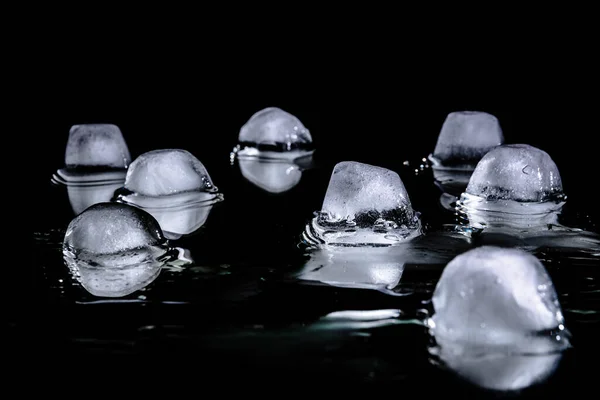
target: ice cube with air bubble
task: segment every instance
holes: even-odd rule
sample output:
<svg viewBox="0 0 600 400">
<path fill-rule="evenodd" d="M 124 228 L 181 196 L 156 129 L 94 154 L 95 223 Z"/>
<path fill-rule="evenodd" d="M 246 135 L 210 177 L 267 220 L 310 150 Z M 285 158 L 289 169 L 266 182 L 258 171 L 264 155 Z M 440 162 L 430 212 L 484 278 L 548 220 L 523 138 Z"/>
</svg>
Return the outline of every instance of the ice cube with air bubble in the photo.
<svg viewBox="0 0 600 400">
<path fill-rule="evenodd" d="M 310 132 L 297 117 L 277 107 L 268 107 L 253 114 L 247 122 L 239 129 L 238 144 L 232 154 L 238 157 L 250 157 L 284 159 L 292 159 L 312 154 L 312 137 Z"/>
<path fill-rule="evenodd" d="M 223 200 L 223 196 L 213 182 L 204 165 L 190 152 L 180 149 L 159 149 L 142 154 L 133 161 L 128 170 L 123 190 L 118 191 L 117 201 L 143 208 L 157 219 L 168 238 L 175 239 L 194 232 L 205 223 L 214 204 Z"/>
<path fill-rule="evenodd" d="M 357 245 L 388 245 L 397 243 L 419 235 L 421 231 L 420 221 L 417 214 L 413 209 L 406 189 L 399 175 L 393 171 L 380 167 L 353 161 L 347 161 L 336 164 L 332 173 L 321 210 L 307 228 L 304 234 L 305 240 L 324 244 Z"/>
<path fill-rule="evenodd" d="M 564 197 L 561 177 L 556 165 L 547 152 L 526 144 L 508 144 L 497 147 L 488 153 L 481 159 L 471 177 L 465 193 L 490 201 L 500 200 L 515 201 L 522 203 L 538 203 L 552 201 L 562 201 Z"/>
<path fill-rule="evenodd" d="M 563 349 L 569 346 L 568 333 L 564 326 L 564 319 L 553 283 L 542 263 L 534 256 L 520 249 L 483 246 L 468 251 L 455 257 L 444 269 L 435 289 L 432 299 L 434 314 L 428 322 L 437 342 L 447 354 L 461 355 L 481 353 L 545 353 Z"/>
<path fill-rule="evenodd" d="M 70 222 L 63 241 L 63 258 L 75 278 L 93 295 L 108 297 L 122 297 L 146 286 L 158 276 L 168 249 L 168 244 L 158 223 L 151 215 L 141 209 L 123 204 L 111 202 L 95 204 L 84 211 Z"/>
</svg>

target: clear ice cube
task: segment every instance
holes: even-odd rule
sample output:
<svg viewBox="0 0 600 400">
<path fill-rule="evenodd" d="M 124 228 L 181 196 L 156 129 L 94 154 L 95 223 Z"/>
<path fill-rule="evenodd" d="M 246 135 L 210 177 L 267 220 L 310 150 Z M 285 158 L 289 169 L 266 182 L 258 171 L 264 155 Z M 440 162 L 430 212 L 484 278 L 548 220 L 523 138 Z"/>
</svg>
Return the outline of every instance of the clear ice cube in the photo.
<svg viewBox="0 0 600 400">
<path fill-rule="evenodd" d="M 79 254 L 109 255 L 147 247 L 164 245 L 166 241 L 159 225 L 155 218 L 142 209 L 124 204 L 111 202 L 96 204 L 88 208 L 72 220 L 68 226 L 64 239 L 64 247 L 69 251 Z"/>
<path fill-rule="evenodd" d="M 322 207 L 322 212 L 326 213 L 330 221 L 352 220 L 360 225 L 363 219 L 372 220 L 371 225 L 377 218 L 392 219 L 401 224 L 412 221 L 414 214 L 406 189 L 399 175 L 393 171 L 379 167 L 352 161 L 345 161 L 337 164 L 333 170 Z"/>
<path fill-rule="evenodd" d="M 110 124 L 83 124 L 72 126 L 69 133 L 65 156 L 65 163 L 67 168 L 88 167 L 123 168 L 127 168 L 131 160 L 130 154 L 126 143 L 120 130 L 116 125 Z"/>
<path fill-rule="evenodd" d="M 475 111 L 450 112 L 444 122 L 434 150 L 432 160 L 435 166 L 457 167 L 462 166 L 473 166 L 491 149 L 503 143 L 504 139 L 502 130 L 496 117 L 488 113 Z"/>
<path fill-rule="evenodd" d="M 145 153 L 136 158 L 130 166 L 126 175 L 125 188 L 138 195 L 149 196 L 163 196 L 192 191 L 212 193 L 218 192 L 204 166 L 195 156 L 185 150 L 175 149 L 162 149 Z"/>
<path fill-rule="evenodd" d="M 542 150 L 526 144 L 509 144 L 496 147 L 485 155 L 478 164 L 470 179 L 465 193 L 488 200 L 512 200 L 520 202 L 541 202 L 553 200 L 560 200 L 564 197 L 561 178 L 557 166 L 548 154 Z"/>
<path fill-rule="evenodd" d="M 287 151 L 303 148 L 312 143 L 312 138 L 310 132 L 297 117 L 277 107 L 269 107 L 255 113 L 241 128 L 239 134 L 239 142 L 245 145 L 261 149 Z"/>
</svg>

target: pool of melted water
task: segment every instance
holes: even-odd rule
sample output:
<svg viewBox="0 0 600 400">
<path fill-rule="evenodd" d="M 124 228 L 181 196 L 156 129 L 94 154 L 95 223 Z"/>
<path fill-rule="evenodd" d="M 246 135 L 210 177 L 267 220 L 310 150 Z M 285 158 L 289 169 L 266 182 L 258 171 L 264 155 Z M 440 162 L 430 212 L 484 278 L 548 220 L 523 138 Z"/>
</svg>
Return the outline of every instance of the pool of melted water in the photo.
<svg viewBox="0 0 600 400">
<path fill-rule="evenodd" d="M 549 230 L 534 236 L 518 231 L 471 229 L 455 205 L 456 198 L 443 193 L 435 184 L 426 153 L 413 159 L 366 160 L 398 172 L 407 188 L 414 209 L 420 214 L 424 234 L 408 243 L 390 247 L 315 249 L 303 240 L 303 233 L 321 205 L 333 166 L 339 160 L 319 159 L 317 150 L 313 166 L 303 171 L 297 184 L 283 193 L 271 193 L 243 175 L 238 162 L 230 163 L 227 152 L 204 161 L 214 181 L 224 195 L 224 201 L 214 205 L 199 232 L 169 242 L 176 261 L 165 265 L 151 284 L 124 297 L 106 297 L 91 295 L 71 274 L 63 258 L 62 245 L 66 227 L 75 214 L 64 186 L 51 183 L 52 168 L 47 169 L 48 179 L 39 186 L 38 195 L 46 204 L 32 231 L 33 289 L 27 293 L 28 313 L 11 313 L 9 331 L 16 352 L 47 364 L 46 374 L 53 374 L 52 360 L 61 360 L 90 369 L 140 370 L 160 368 L 180 381 L 205 387 L 242 381 L 258 387 L 316 388 L 323 384 L 340 391 L 364 384 L 373 389 L 414 390 L 426 397 L 453 394 L 486 398 L 522 396 L 560 397 L 573 389 L 596 388 L 588 367 L 596 364 L 600 329 L 600 245 L 597 219 L 579 193 L 568 199 L 558 221 L 569 229 Z M 425 322 L 432 312 L 431 297 L 444 266 L 456 255 L 483 244 L 521 248 L 538 256 L 554 281 L 573 346 L 562 353 L 538 357 L 520 356 L 501 361 L 479 360 L 451 366 L 440 361 Z M 560 170 L 566 183 L 576 172 Z"/>
</svg>

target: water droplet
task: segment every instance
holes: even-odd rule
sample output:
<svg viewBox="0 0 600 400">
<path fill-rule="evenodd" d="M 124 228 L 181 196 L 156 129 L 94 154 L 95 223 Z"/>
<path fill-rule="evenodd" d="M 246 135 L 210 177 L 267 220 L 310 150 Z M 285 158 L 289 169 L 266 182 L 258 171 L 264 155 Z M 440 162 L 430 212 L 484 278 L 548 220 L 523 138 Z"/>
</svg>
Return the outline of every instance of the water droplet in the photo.
<svg viewBox="0 0 600 400">
<path fill-rule="evenodd" d="M 564 326 L 565 325 L 561 324 L 558 326 L 559 330 L 562 330 L 560 331 L 564 330 Z"/>
<path fill-rule="evenodd" d="M 404 160 L 403 165 L 408 166 L 410 165 L 409 161 L 405 161 Z"/>
<path fill-rule="evenodd" d="M 144 295 L 141 295 L 137 297 L 139 298 L 137 299 L 141 300 L 145 300 L 148 298 Z"/>
<path fill-rule="evenodd" d="M 63 283 L 63 279 L 58 279 L 59 284 L 60 283 Z"/>
<path fill-rule="evenodd" d="M 460 293 L 459 293 L 462 298 L 464 298 L 466 295 L 465 291 L 462 291 L 461 289 Z"/>
<path fill-rule="evenodd" d="M 557 341 L 560 341 L 561 340 L 561 336 L 559 335 L 557 335 L 556 338 Z"/>
<path fill-rule="evenodd" d="M 486 328 L 486 324 L 485 323 L 481 323 L 480 326 L 480 328 L 485 329 Z"/>
</svg>

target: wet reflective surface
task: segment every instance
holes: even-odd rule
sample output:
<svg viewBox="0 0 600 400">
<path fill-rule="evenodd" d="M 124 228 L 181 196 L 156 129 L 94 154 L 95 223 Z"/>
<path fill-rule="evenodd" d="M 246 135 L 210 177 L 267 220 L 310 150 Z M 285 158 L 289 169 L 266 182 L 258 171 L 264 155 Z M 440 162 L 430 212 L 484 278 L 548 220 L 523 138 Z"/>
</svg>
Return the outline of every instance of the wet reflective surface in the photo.
<svg viewBox="0 0 600 400">
<path fill-rule="evenodd" d="M 334 163 L 315 163 L 288 191 L 266 190 L 283 187 L 278 177 L 261 186 L 250 180 L 239 165 L 228 163 L 225 153 L 218 170 L 211 167 L 211 174 L 226 198 L 210 209 L 210 218 L 201 218 L 191 209 L 175 223 L 173 217 L 153 213 L 159 223 L 190 230 L 202 220 L 193 235 L 169 237 L 169 248 L 147 258 L 143 252 L 127 252 L 119 257 L 96 256 L 83 262 L 62 251 L 66 227 L 75 214 L 72 205 L 73 193 L 62 185 L 49 185 L 46 190 L 56 211 L 45 228 L 34 231 L 35 278 L 39 289 L 32 295 L 46 316 L 36 319 L 54 327 L 31 348 L 49 358 L 69 357 L 84 360 L 97 360 L 104 357 L 141 357 L 165 361 L 194 357 L 205 380 L 217 382 L 230 378 L 253 381 L 275 375 L 280 383 L 318 382 L 349 387 L 348 382 L 416 388 L 435 382 L 428 394 L 442 394 L 449 390 L 481 397 L 496 397 L 508 392 L 520 396 L 540 394 L 575 381 L 584 384 L 584 361 L 596 362 L 589 349 L 596 348 L 600 313 L 598 290 L 600 249 L 595 223 L 576 211 L 577 203 L 550 216 L 550 224 L 514 222 L 509 215 L 497 220 L 475 209 L 454 209 L 458 196 L 449 199 L 450 210 L 440 204 L 441 189 L 435 183 L 431 167 L 414 169 L 415 162 L 388 165 L 402 177 L 414 208 L 422 212 L 423 234 L 404 243 L 383 247 L 315 247 L 301 239 L 303 232 L 321 206 Z M 457 255 L 485 243 L 520 248 L 539 258 L 552 278 L 571 337 L 572 348 L 557 353 L 527 354 L 482 354 L 441 344 L 432 336 L 426 322 L 433 312 L 431 296 L 446 264 Z M 19 322 L 13 329 L 26 341 L 28 323 Z"/>
</svg>

